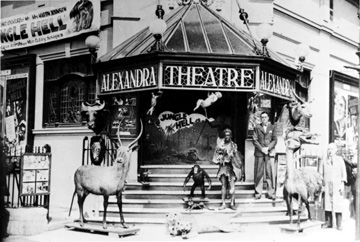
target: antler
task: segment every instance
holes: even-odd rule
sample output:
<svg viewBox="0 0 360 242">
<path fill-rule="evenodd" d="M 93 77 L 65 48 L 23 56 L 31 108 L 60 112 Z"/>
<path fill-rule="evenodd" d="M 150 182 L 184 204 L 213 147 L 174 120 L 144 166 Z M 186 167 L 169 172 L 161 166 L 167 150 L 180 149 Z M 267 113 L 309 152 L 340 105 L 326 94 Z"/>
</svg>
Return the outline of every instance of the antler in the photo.
<svg viewBox="0 0 360 242">
<path fill-rule="evenodd" d="M 137 138 L 127 146 L 130 148 L 138 141 L 142 134 L 143 130 L 143 124 L 141 119 L 140 118 L 141 129 L 139 134 Z"/>
<path fill-rule="evenodd" d="M 105 107 L 105 103 L 104 99 L 100 104 L 100 101 L 99 100 L 95 100 L 97 101 L 93 104 L 89 104 L 88 102 L 83 102 L 82 105 L 82 110 L 84 111 L 88 111 L 88 110 L 90 106 L 93 111 L 97 111 L 101 110 Z"/>
<path fill-rule="evenodd" d="M 138 141 L 142 134 L 143 130 L 143 124 L 141 119 L 140 118 L 141 129 L 139 134 L 135 140 L 131 142 L 128 146 L 130 148 Z M 117 134 L 118 140 L 121 147 L 122 145 L 122 144 L 120 136 L 120 125 L 122 121 L 122 119 L 119 123 Z"/>
<path fill-rule="evenodd" d="M 117 135 L 117 137 L 119 142 L 119 146 L 122 146 L 122 143 L 120 137 L 120 129 L 121 123 L 123 119 L 119 122 L 118 126 Z"/>
<path fill-rule="evenodd" d="M 296 93 L 294 89 L 292 89 L 292 93 L 296 99 L 302 103 L 305 103 L 305 101 L 299 97 Z"/>
</svg>

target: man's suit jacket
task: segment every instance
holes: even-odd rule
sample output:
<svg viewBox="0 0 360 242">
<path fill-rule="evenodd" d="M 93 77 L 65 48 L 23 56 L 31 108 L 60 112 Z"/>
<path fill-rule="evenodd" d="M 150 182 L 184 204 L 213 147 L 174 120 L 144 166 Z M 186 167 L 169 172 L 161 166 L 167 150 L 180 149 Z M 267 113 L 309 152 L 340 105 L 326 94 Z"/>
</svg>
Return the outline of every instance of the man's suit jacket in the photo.
<svg viewBox="0 0 360 242">
<path fill-rule="evenodd" d="M 275 126 L 270 123 L 267 126 L 267 130 L 265 131 L 261 123 L 255 126 L 253 137 L 253 143 L 255 147 L 254 155 L 257 156 L 262 156 L 265 154 L 260 150 L 264 147 L 268 147 L 269 151 L 269 153 L 272 157 L 275 153 L 274 149 L 276 145 L 277 141 Z"/>
</svg>

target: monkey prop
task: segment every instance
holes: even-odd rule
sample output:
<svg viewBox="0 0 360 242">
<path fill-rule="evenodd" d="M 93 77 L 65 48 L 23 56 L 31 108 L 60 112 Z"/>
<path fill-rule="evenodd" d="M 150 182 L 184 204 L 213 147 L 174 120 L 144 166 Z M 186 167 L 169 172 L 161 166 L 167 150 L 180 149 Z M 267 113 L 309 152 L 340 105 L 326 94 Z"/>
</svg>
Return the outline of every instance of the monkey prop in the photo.
<svg viewBox="0 0 360 242">
<path fill-rule="evenodd" d="M 157 103 L 157 99 L 162 96 L 162 93 L 164 92 L 161 91 L 160 90 L 156 96 L 153 91 L 151 94 L 152 94 L 151 102 L 151 106 L 149 110 L 147 111 L 147 115 L 150 115 L 150 117 L 153 113 L 155 107 Z"/>
<path fill-rule="evenodd" d="M 189 173 L 185 179 L 183 186 L 185 192 L 185 187 L 188 182 L 192 176 L 194 183 L 192 186 L 190 194 L 190 197 L 193 197 L 195 188 L 199 186 L 200 186 L 202 194 L 202 197 L 205 198 L 205 184 L 204 179 L 206 178 L 209 184 L 208 190 L 209 189 L 210 191 L 211 187 L 211 180 L 207 172 L 198 165 L 194 165 Z"/>
<path fill-rule="evenodd" d="M 140 182 L 144 185 L 149 185 L 149 177 L 148 177 L 151 172 L 147 169 L 141 168 L 140 173 Z"/>
</svg>

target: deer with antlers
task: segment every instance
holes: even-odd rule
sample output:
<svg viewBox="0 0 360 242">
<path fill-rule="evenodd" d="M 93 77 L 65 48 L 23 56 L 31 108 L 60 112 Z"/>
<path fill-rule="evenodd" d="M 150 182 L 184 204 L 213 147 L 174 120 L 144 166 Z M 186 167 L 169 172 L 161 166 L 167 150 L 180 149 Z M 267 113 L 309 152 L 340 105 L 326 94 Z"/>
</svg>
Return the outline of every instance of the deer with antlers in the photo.
<svg viewBox="0 0 360 242">
<path fill-rule="evenodd" d="M 83 206 L 85 199 L 89 193 L 97 195 L 102 195 L 104 199 L 103 229 L 107 229 L 106 221 L 106 217 L 109 195 L 115 195 L 117 199 L 117 204 L 119 209 L 121 225 L 125 228 L 129 228 L 125 223 L 122 210 L 122 193 L 124 190 L 130 166 L 131 154 L 140 147 L 136 143 L 142 135 L 143 129 L 142 121 L 140 119 L 141 125 L 141 129 L 140 133 L 136 139 L 126 146 L 123 146 L 120 138 L 119 129 L 117 133 L 119 145 L 116 156 L 115 163 L 113 166 L 105 167 L 101 166 L 87 165 L 82 166 L 77 169 L 74 176 L 75 189 L 72 200 L 70 210 L 71 211 L 73 200 L 76 192 L 78 199 L 78 204 L 80 212 L 80 225 L 84 226 Z"/>
<path fill-rule="evenodd" d="M 286 175 L 284 183 L 283 195 L 287 205 L 288 214 L 290 218 L 290 226 L 292 223 L 292 216 L 293 212 L 292 201 L 293 198 L 297 199 L 299 204 L 297 225 L 300 226 L 300 212 L 302 207 L 302 203 L 304 202 L 308 211 L 308 217 L 311 221 L 312 219 L 309 206 L 309 198 L 312 197 L 316 199 L 321 196 L 323 180 L 321 175 L 316 171 L 308 167 L 302 167 L 295 170 L 293 156 L 294 158 L 294 152 L 300 148 L 303 143 L 318 144 L 316 140 L 316 136 L 308 132 L 305 132 L 303 128 L 296 127 L 299 123 L 302 116 L 310 119 L 312 116 L 310 107 L 312 102 L 306 102 L 296 95 L 295 91 L 293 90 L 293 94 L 294 100 L 286 106 L 289 110 L 289 117 L 292 127 L 286 133 L 285 139 L 287 164 L 286 169 Z"/>
</svg>

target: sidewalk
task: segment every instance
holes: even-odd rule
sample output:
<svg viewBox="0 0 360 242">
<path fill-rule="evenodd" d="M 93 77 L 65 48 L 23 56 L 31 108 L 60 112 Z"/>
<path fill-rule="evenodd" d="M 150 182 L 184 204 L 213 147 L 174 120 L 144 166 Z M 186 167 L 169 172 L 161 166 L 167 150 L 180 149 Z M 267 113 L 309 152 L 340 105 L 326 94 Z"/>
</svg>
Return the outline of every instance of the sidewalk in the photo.
<svg viewBox="0 0 360 242">
<path fill-rule="evenodd" d="M 318 227 L 307 229 L 300 233 L 292 234 L 281 232 L 280 227 L 282 225 L 247 225 L 243 226 L 243 232 L 229 233 L 208 233 L 200 234 L 193 238 L 188 239 L 188 241 L 299 241 L 303 242 L 314 241 L 318 242 L 337 241 L 346 242 L 351 241 L 355 241 L 355 220 L 351 218 L 343 221 L 343 230 L 339 231 L 335 229 L 322 229 Z M 117 236 L 109 236 L 105 234 L 94 233 L 72 230 L 63 227 L 52 231 L 47 231 L 38 235 L 26 236 L 11 236 L 5 239 L 4 242 L 66 242 L 89 241 L 160 241 L 180 241 L 184 240 L 180 236 L 174 237 L 166 233 L 165 225 L 139 225 L 140 231 L 135 235 L 126 236 L 121 238 Z"/>
</svg>

